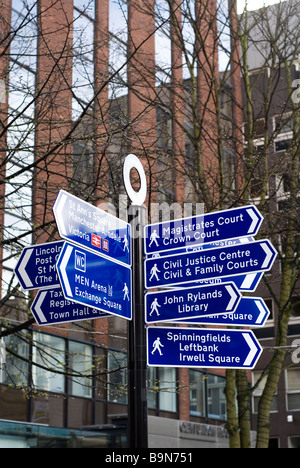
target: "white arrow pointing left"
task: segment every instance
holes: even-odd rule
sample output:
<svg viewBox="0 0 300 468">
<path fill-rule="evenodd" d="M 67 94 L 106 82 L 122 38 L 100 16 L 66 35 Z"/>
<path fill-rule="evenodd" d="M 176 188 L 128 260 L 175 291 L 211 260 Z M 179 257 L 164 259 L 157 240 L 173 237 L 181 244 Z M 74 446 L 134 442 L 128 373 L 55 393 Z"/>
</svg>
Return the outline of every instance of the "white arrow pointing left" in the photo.
<svg viewBox="0 0 300 468">
<path fill-rule="evenodd" d="M 68 298 L 69 297 L 73 297 L 73 295 L 71 287 L 68 278 L 66 270 L 69 260 L 73 250 L 73 246 L 68 245 L 62 259 L 60 269 L 63 282 L 63 285 L 67 293 Z"/>
<path fill-rule="evenodd" d="M 26 271 L 26 267 L 29 261 L 34 250 L 35 249 L 28 249 L 25 253 L 25 254 L 22 261 L 21 262 L 18 269 L 19 274 L 22 278 L 27 288 L 30 288 L 34 286 L 31 280 Z"/>
<path fill-rule="evenodd" d="M 245 367 L 249 367 L 251 365 L 256 353 L 257 353 L 258 349 L 258 348 L 250 335 L 246 333 L 242 333 L 242 334 L 250 348 L 250 351 L 246 359 L 243 364 Z"/>
<path fill-rule="evenodd" d="M 67 196 L 68 195 L 63 192 L 61 192 L 57 205 L 55 203 L 54 210 L 57 224 L 61 234 L 62 234 L 62 237 L 66 236 L 67 234 L 64 222 L 63 214 L 64 212 L 64 207 L 67 200 Z"/>
<path fill-rule="evenodd" d="M 39 297 L 35 305 L 34 309 L 38 317 L 42 323 L 46 323 L 47 321 L 46 317 L 45 316 L 42 311 L 41 306 L 42 305 L 47 294 L 48 293 L 44 291 L 42 292 L 41 292 Z"/>
</svg>

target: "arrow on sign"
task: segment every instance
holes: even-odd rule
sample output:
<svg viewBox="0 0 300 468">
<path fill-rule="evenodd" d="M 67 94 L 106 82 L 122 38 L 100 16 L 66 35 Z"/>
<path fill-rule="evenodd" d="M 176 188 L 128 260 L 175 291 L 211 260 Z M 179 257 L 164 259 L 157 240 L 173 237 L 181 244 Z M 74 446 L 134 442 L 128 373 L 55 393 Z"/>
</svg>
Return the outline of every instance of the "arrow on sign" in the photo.
<svg viewBox="0 0 300 468">
<path fill-rule="evenodd" d="M 220 313 L 227 314 L 235 311 L 241 298 L 241 294 L 233 283 L 194 287 L 183 289 L 175 289 L 168 291 L 149 293 L 145 294 L 145 301 L 146 323 L 160 322 L 185 319 L 198 317 L 198 321 L 202 317 L 211 314 L 215 315 Z"/>
<path fill-rule="evenodd" d="M 163 367 L 190 367 L 221 368 L 252 369 L 258 360 L 263 350 L 252 331 L 217 329 L 182 328 L 154 327 L 147 327 L 147 347 L 148 353 L 147 360 L 148 366 Z"/>
<path fill-rule="evenodd" d="M 235 310 L 234 313 L 223 314 L 207 316 L 199 318 L 183 319 L 176 320 L 176 323 L 188 323 L 213 325 L 232 326 L 263 327 L 270 314 L 270 312 L 263 299 L 259 297 L 242 297 Z"/>
<path fill-rule="evenodd" d="M 59 279 L 56 272 L 56 261 L 62 248 L 64 241 L 59 241 L 57 242 L 35 245 L 24 249 L 16 266 L 15 273 L 21 285 L 24 290 L 32 290 L 42 288 L 50 288 L 55 286 L 59 286 Z"/>
<path fill-rule="evenodd" d="M 115 262 L 103 256 L 65 242 L 56 265 L 63 292 L 65 298 L 76 303 L 84 305 L 121 317 L 131 320 L 132 316 L 131 272 L 130 267 L 120 263 Z"/>
<path fill-rule="evenodd" d="M 111 317 L 111 315 L 96 309 L 85 306 L 79 305 L 64 298 L 61 288 L 43 290 L 39 291 L 32 304 L 31 311 L 36 321 L 40 326 L 53 324 L 73 322 L 75 321 L 95 319 L 96 318 Z"/>
</svg>

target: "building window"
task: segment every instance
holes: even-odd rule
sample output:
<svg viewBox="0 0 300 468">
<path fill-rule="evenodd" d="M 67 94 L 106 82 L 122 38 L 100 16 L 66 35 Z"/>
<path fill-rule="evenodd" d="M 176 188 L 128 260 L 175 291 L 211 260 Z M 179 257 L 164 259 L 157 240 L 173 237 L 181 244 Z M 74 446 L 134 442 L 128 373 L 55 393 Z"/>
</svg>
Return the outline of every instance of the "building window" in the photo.
<svg viewBox="0 0 300 468">
<path fill-rule="evenodd" d="M 253 372 L 252 376 L 253 382 L 253 386 L 255 386 L 255 388 L 253 392 L 253 409 L 254 413 L 258 413 L 258 407 L 259 401 L 266 383 L 267 377 L 267 376 L 262 377 L 262 372 Z M 271 412 L 276 412 L 278 411 L 277 398 L 277 391 L 273 398 L 271 405 Z"/>
<path fill-rule="evenodd" d="M 92 347 L 83 343 L 75 342 L 70 340 L 69 345 L 68 363 L 71 374 L 78 374 L 78 376 L 72 376 L 70 380 L 68 393 L 74 396 L 90 398 L 92 397 L 92 371 L 93 367 L 92 356 Z"/>
<path fill-rule="evenodd" d="M 176 368 L 148 368 L 148 407 L 152 409 L 156 409 L 160 411 L 177 412 L 177 402 L 176 373 Z"/>
<path fill-rule="evenodd" d="M 206 373 L 199 371 L 194 370 L 190 370 L 190 413 L 192 416 L 205 417 L 206 415 L 206 405 L 205 401 L 206 397 L 206 389 L 205 391 L 206 383 Z"/>
<path fill-rule="evenodd" d="M 167 367 L 165 368 L 159 368 L 159 410 L 164 411 L 176 412 L 177 408 L 176 377 L 176 369 Z"/>
<path fill-rule="evenodd" d="M 33 339 L 34 344 L 33 349 L 33 364 L 32 368 L 33 382 L 34 389 L 50 392 L 61 393 L 65 393 L 65 340 L 55 336 L 33 332 Z"/>
<path fill-rule="evenodd" d="M 294 437 L 289 437 L 288 440 L 288 448 L 300 448 L 300 436 L 292 436 Z"/>
<path fill-rule="evenodd" d="M 286 114 L 284 115 L 275 116 L 273 125 L 274 127 L 274 131 L 276 135 L 275 142 L 275 152 L 283 151 L 287 150 L 290 146 L 292 140 L 293 130 L 293 114 Z"/>
<path fill-rule="evenodd" d="M 73 95 L 72 111 L 74 121 L 78 118 L 85 107 L 93 98 L 94 94 L 94 30 L 95 8 L 95 4 L 94 0 L 74 0 L 73 45 L 73 83 L 72 87 Z"/>
<path fill-rule="evenodd" d="M 107 378 L 108 384 L 108 394 L 107 398 L 109 402 L 123 404 L 127 404 L 128 399 L 127 396 L 127 356 L 125 353 L 109 350 L 107 357 L 107 364 L 108 374 Z"/>
<path fill-rule="evenodd" d="M 207 397 L 208 417 L 216 419 L 226 420 L 226 399 L 224 389 L 225 391 L 226 379 L 223 377 L 211 374 L 207 374 Z"/>
<path fill-rule="evenodd" d="M 34 103 L 35 97 L 35 87 L 37 64 L 37 0 L 12 0 L 11 33 L 10 52 L 8 100 L 9 109 L 8 120 L 6 166 L 6 177 L 10 179 L 5 186 L 5 206 L 4 229 L 4 239 L 11 242 L 5 244 L 3 249 L 4 253 L 2 284 L 2 297 L 9 293 L 16 284 L 13 274 L 19 252 L 25 245 L 33 243 L 30 233 L 32 226 L 32 191 L 33 171 L 27 168 L 34 160 L 35 107 Z M 18 242 L 13 241 L 18 237 Z"/>
<path fill-rule="evenodd" d="M 18 335 L 10 335 L 3 338 L 3 342 L 5 346 L 5 359 L 0 371 L 0 383 L 5 385 L 18 386 L 22 387 L 28 385 L 29 356 L 29 342 L 27 334 L 20 334 Z"/>
<path fill-rule="evenodd" d="M 288 369 L 286 372 L 286 383 L 287 405 L 287 410 L 289 411 L 296 410 L 300 410 L 300 369 Z"/>
</svg>

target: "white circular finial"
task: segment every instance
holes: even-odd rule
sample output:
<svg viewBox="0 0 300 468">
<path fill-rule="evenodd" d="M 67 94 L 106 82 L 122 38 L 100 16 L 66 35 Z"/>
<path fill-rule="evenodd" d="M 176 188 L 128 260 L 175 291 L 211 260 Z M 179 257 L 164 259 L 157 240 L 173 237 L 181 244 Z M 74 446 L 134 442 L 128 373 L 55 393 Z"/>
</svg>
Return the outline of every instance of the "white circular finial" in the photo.
<svg viewBox="0 0 300 468">
<path fill-rule="evenodd" d="M 142 164 L 138 158 L 134 154 L 129 154 L 125 159 L 123 169 L 123 178 L 126 191 L 133 205 L 142 205 L 146 199 L 147 191 L 147 185 L 145 172 Z M 131 169 L 136 169 L 139 175 L 140 179 L 140 189 L 137 191 L 135 191 L 131 184 L 130 173 Z"/>
</svg>

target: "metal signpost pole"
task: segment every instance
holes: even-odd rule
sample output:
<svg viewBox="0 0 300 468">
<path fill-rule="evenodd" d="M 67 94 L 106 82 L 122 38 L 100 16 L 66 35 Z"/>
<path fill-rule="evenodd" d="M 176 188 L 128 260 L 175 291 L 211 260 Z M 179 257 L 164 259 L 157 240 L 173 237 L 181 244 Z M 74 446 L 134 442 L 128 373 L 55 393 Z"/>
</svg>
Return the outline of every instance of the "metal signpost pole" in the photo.
<svg viewBox="0 0 300 468">
<path fill-rule="evenodd" d="M 136 236 L 132 241 L 132 261 L 133 301 L 133 319 L 129 322 L 128 365 L 129 372 L 128 379 L 129 402 L 128 400 L 129 444 L 130 448 L 148 448 L 147 393 L 146 383 L 147 381 L 146 358 L 146 337 L 144 319 L 144 282 L 143 241 L 142 236 Z M 145 212 L 145 207 L 137 206 L 131 206 L 135 213 L 134 221 L 140 229 L 143 227 Z"/>
<path fill-rule="evenodd" d="M 145 206 L 143 206 L 146 196 L 147 190 L 146 179 L 143 167 L 137 157 L 133 155 L 128 155 L 125 160 L 123 170 L 123 177 L 126 190 L 132 204 L 130 208 L 132 229 L 131 230 L 132 236 L 131 240 L 132 246 L 132 267 L 133 317 L 128 326 L 128 439 L 128 447 L 137 449 L 148 448 L 148 417 L 147 400 L 146 335 L 144 319 L 145 315 L 144 310 L 144 260 L 143 237 L 145 214 Z M 133 168 L 138 171 L 140 178 L 140 189 L 138 192 L 133 189 L 130 179 L 130 172 Z"/>
</svg>

